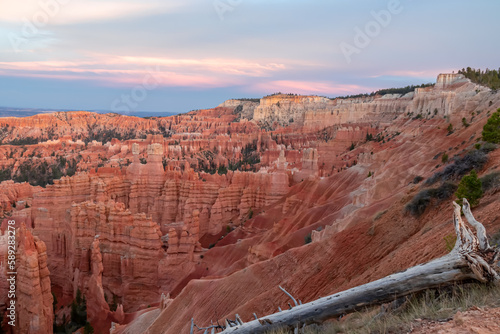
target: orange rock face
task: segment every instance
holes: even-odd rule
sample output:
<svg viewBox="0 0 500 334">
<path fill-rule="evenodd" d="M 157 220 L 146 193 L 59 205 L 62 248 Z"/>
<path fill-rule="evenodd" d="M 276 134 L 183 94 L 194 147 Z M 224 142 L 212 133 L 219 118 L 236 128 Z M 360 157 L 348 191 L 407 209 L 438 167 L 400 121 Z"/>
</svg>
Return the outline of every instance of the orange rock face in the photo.
<svg viewBox="0 0 500 334">
<path fill-rule="evenodd" d="M 9 214 L 33 229 L 33 235 L 46 245 L 47 263 L 53 290 L 70 300 L 79 288 L 87 298 L 89 319 L 94 327 L 106 331 L 113 321 L 117 333 L 172 333 L 187 332 L 192 316 L 200 326 L 238 314 L 248 321 L 254 312 L 260 315 L 275 312 L 278 306 L 285 307 L 288 298 L 277 288 L 279 284 L 304 301 L 370 281 L 444 254 L 445 248 L 434 247 L 453 230 L 445 207 L 433 207 L 423 218 L 415 219 L 405 214 L 404 206 L 421 188 L 413 182 L 416 176 L 429 177 L 437 170 L 444 168 L 437 159 L 445 152 L 459 156 L 472 149 L 488 116 L 486 111 L 500 107 L 500 95 L 454 75 L 439 77 L 437 85 L 401 96 L 388 95 L 346 100 L 282 95 L 263 98 L 260 102 L 231 100 L 216 108 L 171 117 L 146 119 L 83 112 L 42 115 L 22 119 L 0 118 L 0 127 L 10 125 L 4 143 L 24 137 L 37 138 L 42 143 L 30 145 L 0 145 L 0 168 L 10 168 L 16 180 L 26 179 L 32 184 L 48 181 L 44 188 L 7 180 L 0 184 L 0 212 L 4 217 L 3 228 Z M 497 228 L 494 217 L 498 203 L 494 194 L 488 194 L 478 212 L 490 230 Z M 500 156 L 497 149 L 489 154 L 490 160 L 483 174 L 498 170 Z M 47 180 L 33 180 L 26 163 L 38 168 L 37 173 L 47 172 Z M 448 122 L 457 130 L 448 136 Z M 0 294 L 5 294 L 6 288 L 0 281 Z M 471 126 L 461 126 L 464 116 Z M 110 310 L 113 303 L 117 304 L 116 312 Z M 52 180 L 52 175 L 68 175 Z"/>
<path fill-rule="evenodd" d="M 91 275 L 88 282 L 87 287 L 84 293 L 87 298 L 87 316 L 89 321 L 93 323 L 101 323 L 105 321 L 108 315 L 109 307 L 105 299 L 102 280 L 103 270 L 103 260 L 100 248 L 99 238 L 96 238 L 92 243 L 90 249 L 90 253 Z"/>
<path fill-rule="evenodd" d="M 16 255 L 17 273 L 16 286 L 17 284 L 16 303 L 16 310 L 17 314 L 16 325 L 12 328 L 15 333 L 52 333 L 53 311 L 53 297 L 51 293 L 51 288 L 50 273 L 47 266 L 47 256 L 45 243 L 33 235 L 23 224 L 17 231 L 17 238 L 18 246 Z"/>
<path fill-rule="evenodd" d="M 104 300 L 104 295 L 99 295 L 102 285 L 106 286 L 111 299 L 113 295 L 122 297 L 122 303 L 127 310 L 137 309 L 142 303 L 157 302 L 159 297 L 158 286 L 157 264 L 162 254 L 161 241 L 161 236 L 158 225 L 144 214 L 133 214 L 125 209 L 124 204 L 114 202 L 102 203 L 84 202 L 71 208 L 71 218 L 72 228 L 75 232 L 73 239 L 72 256 L 68 260 L 73 262 L 73 284 L 77 287 L 88 287 L 100 305 Z M 94 238 L 99 238 L 99 242 L 95 241 Z M 96 316 L 100 310 L 96 310 Z"/>
</svg>

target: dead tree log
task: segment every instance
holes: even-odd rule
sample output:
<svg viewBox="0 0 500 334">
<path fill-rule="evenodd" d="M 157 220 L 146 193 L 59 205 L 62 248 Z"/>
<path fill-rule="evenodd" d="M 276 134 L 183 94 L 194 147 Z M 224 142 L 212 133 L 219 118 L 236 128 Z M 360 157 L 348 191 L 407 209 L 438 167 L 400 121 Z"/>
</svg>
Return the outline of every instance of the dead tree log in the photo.
<svg viewBox="0 0 500 334">
<path fill-rule="evenodd" d="M 466 218 L 470 225 L 475 228 L 476 234 L 472 233 L 470 229 L 462 220 L 460 206 L 453 202 L 454 208 L 453 218 L 457 239 L 454 249 L 448 254 L 425 264 L 419 265 L 370 283 L 347 290 L 273 314 L 233 327 L 225 329 L 222 333 L 264 333 L 270 330 L 286 327 L 292 329 L 300 325 L 319 324 L 326 320 L 370 306 L 384 303 L 417 292 L 466 280 L 473 279 L 482 282 L 493 282 L 499 285 L 500 279 L 500 249 L 490 247 L 484 226 L 474 218 L 471 212 L 469 203 L 464 199 L 463 210 Z"/>
</svg>

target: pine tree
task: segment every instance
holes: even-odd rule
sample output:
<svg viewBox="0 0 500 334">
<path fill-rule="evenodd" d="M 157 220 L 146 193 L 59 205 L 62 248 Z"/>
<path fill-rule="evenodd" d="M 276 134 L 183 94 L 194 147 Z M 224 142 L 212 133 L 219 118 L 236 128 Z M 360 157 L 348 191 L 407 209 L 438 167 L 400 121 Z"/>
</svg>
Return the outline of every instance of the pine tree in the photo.
<svg viewBox="0 0 500 334">
<path fill-rule="evenodd" d="M 451 134 L 453 131 L 453 125 L 450 123 L 447 128 L 448 132 L 448 134 Z"/>
<path fill-rule="evenodd" d="M 475 170 L 472 170 L 470 174 L 463 177 L 461 181 L 455 194 L 458 199 L 457 202 L 462 206 L 462 199 L 466 198 L 469 202 L 472 208 L 479 204 L 479 200 L 483 194 L 482 187 L 482 183 L 480 179 L 479 179 Z"/>
<path fill-rule="evenodd" d="M 484 125 L 482 134 L 483 140 L 487 141 L 485 142 L 496 143 L 494 144 L 500 143 L 500 107 L 488 120 L 486 124 Z"/>
<path fill-rule="evenodd" d="M 86 322 L 85 326 L 84 327 L 84 334 L 92 334 L 94 333 L 94 329 L 89 322 Z"/>
</svg>

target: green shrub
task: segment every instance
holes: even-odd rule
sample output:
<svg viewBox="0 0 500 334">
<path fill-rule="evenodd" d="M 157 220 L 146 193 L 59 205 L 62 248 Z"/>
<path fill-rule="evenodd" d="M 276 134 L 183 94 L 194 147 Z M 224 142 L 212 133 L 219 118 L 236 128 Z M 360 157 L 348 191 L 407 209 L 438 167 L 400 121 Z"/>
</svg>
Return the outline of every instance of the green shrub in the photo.
<svg viewBox="0 0 500 334">
<path fill-rule="evenodd" d="M 490 143 L 494 143 L 495 144 L 500 143 L 500 108 L 494 113 L 493 113 L 486 123 L 483 128 L 482 134 L 483 140 Z"/>
<path fill-rule="evenodd" d="M 468 200 L 472 207 L 479 205 L 479 199 L 483 196 L 482 183 L 480 179 L 479 179 L 475 170 L 472 170 L 470 174 L 463 177 L 461 181 L 455 194 L 458 199 L 457 202 L 462 206 L 462 199 L 465 198 Z"/>
<path fill-rule="evenodd" d="M 444 153 L 441 158 L 442 162 L 443 163 L 447 163 L 449 159 L 449 157 L 447 153 Z"/>
<path fill-rule="evenodd" d="M 468 123 L 465 117 L 463 118 L 462 119 L 462 123 L 464 126 L 465 127 L 469 127 L 470 124 Z"/>
<path fill-rule="evenodd" d="M 312 242 L 312 237 L 310 232 L 309 234 L 304 237 L 304 240 L 305 244 L 308 244 Z"/>
<path fill-rule="evenodd" d="M 223 175 L 227 174 L 228 170 L 226 166 L 222 165 L 221 164 L 218 168 L 217 174 L 218 173 L 219 175 Z"/>
<path fill-rule="evenodd" d="M 427 185 L 431 185 L 439 181 L 445 181 L 458 179 L 473 169 L 480 170 L 488 160 L 487 154 L 482 150 L 475 150 L 467 153 L 464 157 L 460 158 L 453 158 L 454 163 L 447 166 L 444 170 L 437 172 L 428 179 L 425 183 Z"/>
<path fill-rule="evenodd" d="M 500 187 L 500 174 L 499 172 L 496 172 L 486 175 L 481 178 L 480 178 L 482 186 L 482 189 L 484 193 L 492 189 L 499 189 Z"/>
<path fill-rule="evenodd" d="M 76 297 L 73 301 L 71 305 L 71 321 L 72 325 L 77 327 L 78 328 L 85 326 L 87 322 L 87 314 L 86 301 L 84 295 L 82 299 L 82 297 L 80 289 L 78 289 L 77 292 Z"/>
<path fill-rule="evenodd" d="M 420 216 L 424 213 L 431 203 L 435 203 L 435 205 L 438 205 L 445 200 L 451 197 L 456 190 L 457 190 L 457 186 L 452 183 L 446 182 L 437 188 L 425 189 L 419 192 L 405 207 L 405 211 L 416 217 Z"/>
<path fill-rule="evenodd" d="M 497 149 L 497 145 L 493 143 L 489 143 L 487 142 L 482 146 L 481 151 L 488 153 Z"/>
<path fill-rule="evenodd" d="M 412 183 L 415 184 L 417 184 L 421 182 L 424 178 L 421 176 L 417 176 L 413 179 Z"/>
<path fill-rule="evenodd" d="M 4 169 L 0 169 L 0 182 L 11 179 L 12 170 L 10 168 L 6 168 Z"/>
<path fill-rule="evenodd" d="M 81 139 L 86 143 L 91 143 L 93 140 L 104 143 L 109 142 L 115 138 L 121 141 L 123 141 L 138 138 L 137 134 L 135 129 L 129 129 L 128 131 L 124 131 L 120 129 L 112 129 L 100 128 L 96 125 L 94 125 L 88 129 L 88 135 L 84 136 L 83 135 L 77 136 L 72 140 Z"/>
<path fill-rule="evenodd" d="M 46 187 L 47 184 L 53 184 L 53 180 L 59 179 L 64 176 L 73 176 L 76 172 L 78 163 L 80 160 L 73 159 L 69 160 L 63 157 L 58 157 L 55 163 L 49 165 L 45 160 L 39 163 L 35 163 L 31 160 L 27 160 L 20 164 L 15 174 L 11 176 L 11 179 L 18 183 L 27 182 L 34 186 Z M 2 173 L 0 173 L 0 181 L 1 179 Z"/>
<path fill-rule="evenodd" d="M 448 134 L 454 133 L 453 132 L 453 125 L 450 123 L 447 128 Z"/>
<path fill-rule="evenodd" d="M 89 322 L 87 322 L 84 327 L 84 334 L 92 334 L 94 333 L 94 329 Z"/>
<path fill-rule="evenodd" d="M 39 143 L 39 139 L 34 137 L 27 137 L 23 138 L 17 138 L 9 142 L 1 143 L 3 145 L 13 145 L 18 146 L 31 145 L 35 145 Z"/>
<path fill-rule="evenodd" d="M 214 174 L 217 172 L 220 174 L 226 174 L 228 170 L 235 171 L 237 170 L 242 171 L 257 171 L 259 167 L 258 165 L 260 162 L 260 155 L 257 149 L 257 140 L 255 140 L 251 143 L 246 145 L 241 151 L 242 155 L 241 159 L 238 161 L 230 160 L 227 167 L 223 166 L 223 167 L 217 170 L 215 163 L 212 161 L 215 156 L 207 157 L 209 161 L 211 172 L 209 173 Z M 204 162 L 200 162 L 200 166 L 204 166 Z"/>
</svg>

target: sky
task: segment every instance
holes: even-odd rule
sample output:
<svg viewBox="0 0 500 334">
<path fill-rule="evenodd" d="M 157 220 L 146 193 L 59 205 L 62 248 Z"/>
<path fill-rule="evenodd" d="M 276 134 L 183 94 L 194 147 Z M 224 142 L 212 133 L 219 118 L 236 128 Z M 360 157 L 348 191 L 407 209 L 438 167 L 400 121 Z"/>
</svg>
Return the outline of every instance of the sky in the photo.
<svg viewBox="0 0 500 334">
<path fill-rule="evenodd" d="M 330 97 L 371 92 L 378 89 L 434 82 L 438 74 L 455 71 L 468 66 L 476 68 L 499 68 L 500 44 L 494 35 L 500 29 L 500 1 L 494 0 L 349 0 L 15 0 L 0 0 L 0 106 L 73 110 L 108 110 L 121 113 L 140 111 L 181 113 L 196 109 L 215 107 L 230 98 L 259 97 L 278 92 L 321 95 Z"/>
</svg>

